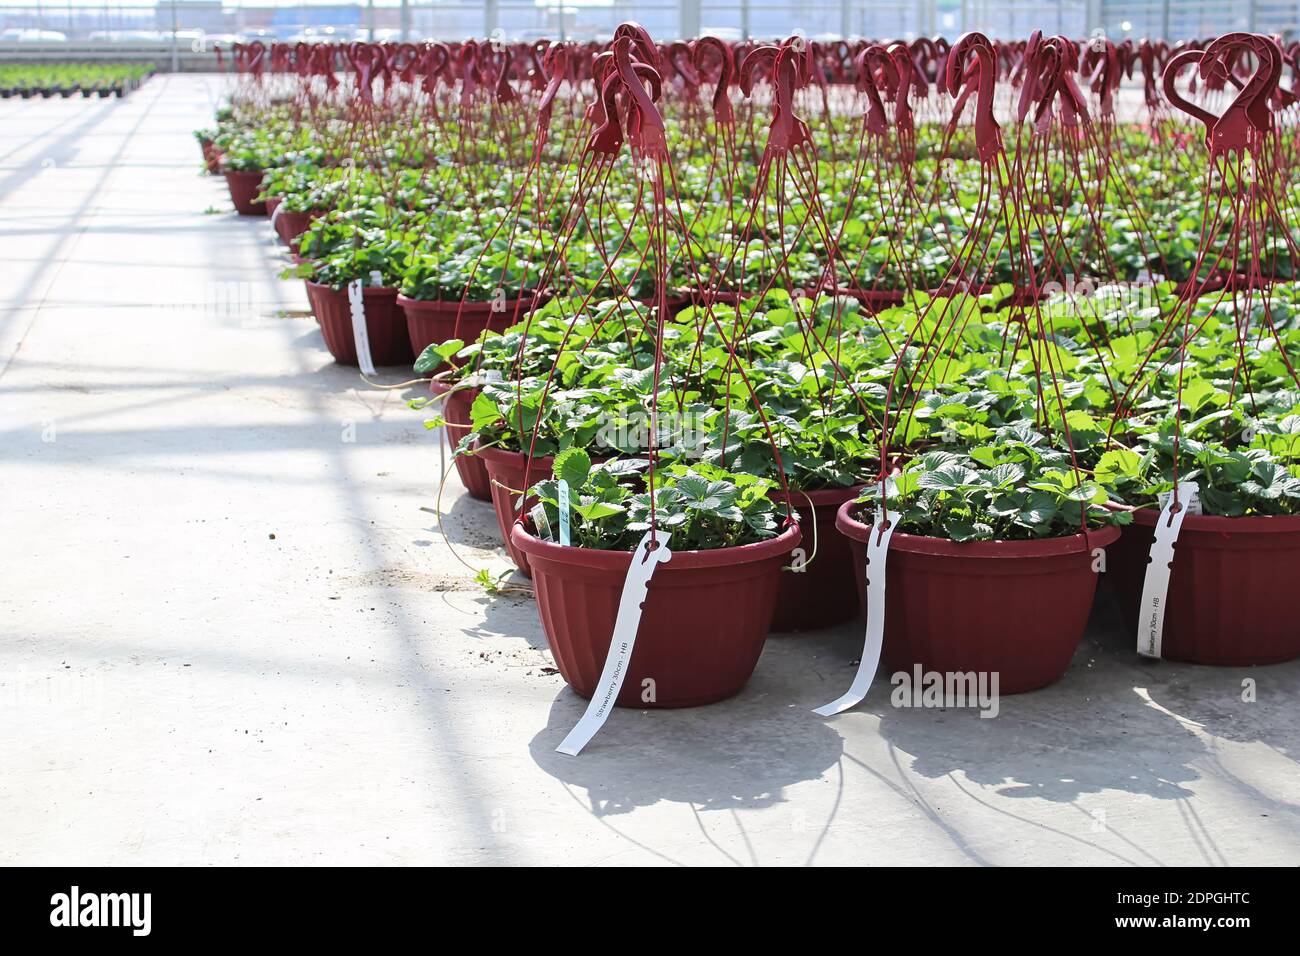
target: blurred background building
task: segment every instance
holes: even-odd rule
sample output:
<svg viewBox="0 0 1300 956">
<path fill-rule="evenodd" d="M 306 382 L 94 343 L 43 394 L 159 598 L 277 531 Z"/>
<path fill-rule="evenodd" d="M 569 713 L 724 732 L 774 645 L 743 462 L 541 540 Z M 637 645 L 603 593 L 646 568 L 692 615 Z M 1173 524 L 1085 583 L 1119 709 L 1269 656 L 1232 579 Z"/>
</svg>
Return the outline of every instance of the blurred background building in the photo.
<svg viewBox="0 0 1300 956">
<path fill-rule="evenodd" d="M 0 59 L 100 51 L 104 56 L 162 46 L 200 55 L 211 43 L 258 39 L 286 41 L 452 39 L 490 35 L 499 30 L 506 39 L 568 38 L 603 39 L 623 20 L 638 20 L 658 39 L 711 33 L 727 39 L 785 36 L 798 29 L 811 38 L 868 37 L 909 39 L 922 35 L 956 35 L 973 28 L 1003 38 L 1022 37 L 1034 29 L 1080 37 L 1102 31 L 1111 38 L 1204 37 L 1234 30 L 1274 32 L 1288 39 L 1300 33 L 1300 0 L 1236 0 L 1041 0 L 1009 3 L 986 0 L 916 0 L 907 3 L 848 0 L 525 0 L 365 0 L 357 2 L 258 0 L 169 0 L 121 2 L 98 0 L 51 0 L 23 3 L 0 0 Z"/>
</svg>

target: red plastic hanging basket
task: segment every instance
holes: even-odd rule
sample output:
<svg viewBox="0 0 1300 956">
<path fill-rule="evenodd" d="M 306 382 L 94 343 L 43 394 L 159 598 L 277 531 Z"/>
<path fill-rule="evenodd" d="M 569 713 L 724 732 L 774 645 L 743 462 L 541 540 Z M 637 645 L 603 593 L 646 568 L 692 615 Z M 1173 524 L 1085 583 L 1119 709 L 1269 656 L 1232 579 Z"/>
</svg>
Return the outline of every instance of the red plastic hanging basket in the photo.
<svg viewBox="0 0 1300 956">
<path fill-rule="evenodd" d="M 224 174 L 232 202 L 240 215 L 249 216 L 268 216 L 268 208 L 266 202 L 256 200 L 262 189 L 263 175 L 261 171 L 241 171 L 227 170 Z"/>
<path fill-rule="evenodd" d="M 401 313 L 397 307 L 397 289 L 365 286 L 362 291 L 371 356 L 375 366 L 408 365 L 414 362 Z M 357 366 L 358 361 L 347 290 L 337 290 L 327 285 L 306 281 L 309 302 L 320 325 L 327 348 L 338 364 Z"/>
<path fill-rule="evenodd" d="M 909 671 L 918 663 L 924 670 L 944 673 L 995 672 L 999 675 L 999 693 L 1010 694 L 1034 690 L 1055 682 L 1065 672 L 1085 630 L 1097 584 L 1093 551 L 1110 545 L 1120 536 L 1117 526 L 1105 526 L 1083 535 L 1032 540 L 957 543 L 944 539 L 894 532 L 888 551 L 883 662 L 890 671 Z M 856 503 L 847 501 L 839 510 L 835 524 L 852 544 L 860 600 L 865 602 L 865 545 L 871 529 L 851 515 Z"/>
<path fill-rule="evenodd" d="M 1190 514 L 1183 519 L 1169 581 L 1160 654 L 1165 659 L 1209 665 L 1242 666 L 1278 663 L 1300 657 L 1300 621 L 1291 602 L 1291 590 L 1300 579 L 1300 516 L 1221 517 Z M 1131 633 L 1136 633 L 1141 594 L 1158 514 L 1154 509 L 1135 510 L 1133 523 L 1125 528 L 1119 543 L 1108 553 L 1108 570 Z"/>
<path fill-rule="evenodd" d="M 222 152 L 210 139 L 205 138 L 200 141 L 206 172 L 210 174 L 216 174 L 220 172 L 220 163 Z M 84 96 L 87 91 L 83 91 Z"/>
<path fill-rule="evenodd" d="M 504 301 L 504 308 L 497 308 L 494 302 L 466 302 L 462 305 L 458 300 L 416 300 L 403 295 L 399 296 L 398 303 L 404 312 L 410 344 L 414 354 L 419 356 L 429 344 L 440 344 L 456 337 L 467 343 L 475 342 L 484 330 L 502 331 L 526 317 L 536 297 L 531 294 L 517 299 Z"/>
<path fill-rule="evenodd" d="M 527 554 L 513 542 L 511 532 L 516 516 L 515 505 L 521 495 L 512 492 L 524 490 L 526 482 L 530 485 L 552 477 L 553 456 L 534 456 L 529 466 L 528 455 L 491 447 L 477 448 L 475 454 L 484 464 L 490 483 L 490 494 L 503 542 L 516 566 L 525 576 L 531 576 Z"/>
<path fill-rule="evenodd" d="M 809 562 L 803 571 L 785 570 L 780 577 L 779 593 L 772 621 L 772 630 L 780 632 L 812 630 L 830 627 L 852 618 L 859 612 L 859 601 L 855 584 L 857 566 L 848 539 L 836 531 L 837 512 L 841 505 L 858 497 L 861 485 L 848 488 L 827 489 L 804 492 L 792 491 L 790 497 L 804 534 L 799 546 L 806 553 L 803 558 Z M 773 498 L 784 502 L 784 494 L 773 493 Z"/>
<path fill-rule="evenodd" d="M 298 212 L 286 210 L 280 212 L 275 222 L 277 234 L 293 253 L 297 254 L 300 239 L 314 220 L 324 214 L 318 211 Z M 269 210 L 273 215 L 275 210 Z"/>
<path fill-rule="evenodd" d="M 1291 236 L 1293 208 L 1276 197 L 1275 188 L 1286 189 L 1289 177 L 1276 143 L 1290 134 L 1289 123 L 1274 115 L 1293 98 L 1276 98 L 1285 61 L 1278 41 L 1265 35 L 1235 32 L 1218 37 L 1201 49 L 1189 47 L 1173 54 L 1165 64 L 1162 86 L 1171 104 L 1204 125 L 1209 162 L 1204 201 L 1207 212 L 1192 276 L 1201 276 L 1204 263 L 1214 262 L 1208 279 L 1180 284 L 1179 310 L 1189 338 L 1197 320 L 1194 298 L 1216 284 L 1230 292 L 1267 287 L 1272 270 L 1265 238 L 1273 229 L 1284 238 L 1291 259 L 1299 252 Z M 1300 627 L 1289 598 L 1300 571 L 1300 515 L 1231 517 L 1187 513 L 1175 543 L 1166 598 L 1160 654 L 1163 658 L 1212 665 L 1236 666 L 1275 663 L 1300 657 Z M 1136 638 L 1143 585 L 1159 513 L 1153 509 L 1137 509 L 1115 552 L 1111 567 L 1120 601 Z M 1237 382 L 1250 381 L 1245 354 L 1277 331 L 1269 308 L 1261 316 L 1237 319 L 1232 400 L 1243 405 L 1255 401 L 1249 386 L 1238 395 Z M 1187 100 L 1178 88 L 1180 72 L 1194 65 L 1201 81 L 1231 77 L 1241 92 L 1218 114 Z M 1254 170 L 1251 189 L 1231 186 L 1227 172 L 1249 161 Z M 1190 351 L 1185 346 L 1177 352 L 1179 390 L 1174 421 L 1183 410 L 1182 379 Z M 1253 59 L 1256 66 L 1247 86 L 1235 79 L 1234 68 Z M 1173 434 L 1173 483 L 1178 484 L 1181 425 Z M 1213 247 L 1213 239 L 1231 222 L 1226 252 Z M 1292 385 L 1300 385 L 1294 366 L 1285 362 Z"/>
<path fill-rule="evenodd" d="M 673 553 L 670 561 L 658 568 L 650 582 L 636 643 L 616 704 L 627 707 L 691 707 L 715 702 L 736 695 L 749 680 L 763 649 L 777 596 L 781 568 L 801 539 L 799 529 L 793 525 L 773 539 L 736 547 Z M 631 553 L 562 546 L 539 539 L 517 523 L 511 531 L 511 546 L 526 555 L 532 570 L 542 624 L 561 675 L 576 693 L 588 699 L 595 692 L 609 648 L 622 590 L 632 557 Z M 653 687 L 653 700 L 645 699 L 647 689 Z"/>
<path fill-rule="evenodd" d="M 446 395 L 441 410 L 454 448 L 469 431 L 471 423 L 471 409 L 475 398 L 479 392 L 478 388 L 454 388 L 449 384 L 435 379 L 431 383 L 430 390 L 436 396 Z M 462 483 L 471 497 L 483 501 L 492 501 L 490 479 L 483 459 L 477 455 L 461 455 L 455 457 L 454 463 Z"/>
</svg>

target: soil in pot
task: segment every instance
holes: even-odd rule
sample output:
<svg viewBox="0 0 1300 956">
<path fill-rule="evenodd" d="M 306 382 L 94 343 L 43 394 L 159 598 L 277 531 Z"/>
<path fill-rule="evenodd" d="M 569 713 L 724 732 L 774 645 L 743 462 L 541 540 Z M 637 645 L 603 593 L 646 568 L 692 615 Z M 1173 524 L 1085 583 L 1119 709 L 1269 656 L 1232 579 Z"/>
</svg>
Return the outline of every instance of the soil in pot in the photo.
<svg viewBox="0 0 1300 956">
<path fill-rule="evenodd" d="M 431 392 L 435 395 L 447 395 L 442 404 L 442 413 L 453 448 L 470 431 L 472 403 L 479 392 L 479 388 L 458 388 L 453 390 L 449 384 L 434 379 L 431 384 Z M 477 500 L 492 501 L 492 488 L 483 459 L 477 455 L 455 456 L 454 462 L 459 476 L 469 495 Z"/>
<path fill-rule="evenodd" d="M 1291 590 L 1300 579 L 1300 516 L 1267 516 L 1235 518 L 1189 514 L 1184 518 L 1174 550 L 1161 643 L 1161 657 L 1171 660 L 1219 666 L 1244 666 L 1277 663 L 1300 657 L 1300 616 L 1296 613 Z M 1115 588 L 1131 640 L 1135 643 L 1139 605 L 1158 513 L 1155 509 L 1135 509 L 1133 523 L 1124 528 L 1119 543 L 1108 551 L 1108 575 Z"/>
<path fill-rule="evenodd" d="M 462 308 L 460 301 L 436 301 L 416 300 L 401 295 L 398 302 L 405 314 L 411 347 L 415 355 L 420 355 L 427 346 L 458 338 L 468 343 L 476 341 L 485 328 L 500 332 L 526 317 L 533 301 L 533 296 L 505 301 L 504 308 L 499 311 L 494 309 L 495 302 L 465 302 Z M 446 362 L 438 370 L 447 368 Z"/>
<path fill-rule="evenodd" d="M 791 491 L 791 497 L 803 535 L 799 548 L 806 566 L 802 571 L 786 570 L 781 573 L 778 599 L 772 622 L 772 630 L 781 632 L 810 630 L 830 627 L 852 618 L 859 613 L 860 607 L 855 579 L 857 566 L 848 539 L 836 531 L 836 515 L 842 503 L 855 499 L 861 490 L 861 485 L 848 488 L 828 489 L 805 492 Z M 784 504 L 784 494 L 773 491 L 772 497 Z M 792 565 L 793 557 L 788 556 L 787 567 Z"/>
<path fill-rule="evenodd" d="M 233 204 L 240 215 L 251 216 L 267 216 L 267 204 L 256 200 L 261 191 L 263 175 L 261 171 L 243 171 L 227 170 L 224 174 Z"/>
<path fill-rule="evenodd" d="M 945 673 L 987 672 L 999 674 L 999 694 L 1014 694 L 1050 685 L 1065 672 L 1086 628 L 1099 576 L 1094 570 L 1094 549 L 1105 548 L 1120 536 L 1117 526 L 1104 526 L 1084 535 L 1030 540 L 956 543 L 945 539 L 894 532 L 887 558 L 885 633 L 881 665 L 889 672 L 910 671 L 919 664 L 923 670 Z M 865 544 L 870 528 L 849 514 L 856 506 L 851 500 L 840 507 L 835 524 L 850 541 L 861 600 L 865 602 Z"/>
<path fill-rule="evenodd" d="M 375 366 L 410 365 L 415 359 L 410 352 L 403 317 L 397 306 L 397 289 L 365 286 L 362 291 L 371 356 Z M 347 290 L 335 290 L 330 286 L 306 281 L 309 301 L 320 325 L 327 347 L 337 363 L 357 367 L 358 361 Z"/>
<path fill-rule="evenodd" d="M 512 530 L 517 512 L 515 505 L 521 495 L 514 493 L 545 479 L 552 477 L 553 456 L 534 456 L 530 466 L 526 454 L 489 447 L 476 449 L 475 455 L 484 463 L 490 483 L 490 494 L 503 542 L 517 568 L 527 576 L 531 576 L 528 555 L 512 541 Z"/>
<path fill-rule="evenodd" d="M 799 529 L 792 525 L 776 538 L 752 544 L 707 551 L 675 551 L 669 561 L 659 566 L 651 578 L 635 645 L 617 703 L 626 707 L 689 707 L 716 702 L 737 694 L 747 682 L 762 652 L 777 595 L 782 566 L 799 542 Z M 608 651 L 631 553 L 562 546 L 536 538 L 520 523 L 512 527 L 512 544 L 528 557 L 533 573 L 539 613 L 553 655 L 564 679 L 577 694 L 589 698 L 596 690 Z M 648 687 L 653 687 L 653 700 L 643 699 Z"/>
</svg>

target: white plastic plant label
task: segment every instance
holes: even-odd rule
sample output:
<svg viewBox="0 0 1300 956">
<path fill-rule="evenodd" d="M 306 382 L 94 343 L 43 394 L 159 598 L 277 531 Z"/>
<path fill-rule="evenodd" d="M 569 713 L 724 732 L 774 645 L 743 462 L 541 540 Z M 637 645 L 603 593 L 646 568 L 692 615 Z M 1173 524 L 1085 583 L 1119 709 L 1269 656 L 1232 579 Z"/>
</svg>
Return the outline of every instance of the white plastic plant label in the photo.
<svg viewBox="0 0 1300 956">
<path fill-rule="evenodd" d="M 603 726 L 618 697 L 634 647 L 650 580 L 656 567 L 672 558 L 668 545 L 670 533 L 657 531 L 657 548 L 650 545 L 656 531 L 648 531 L 634 550 L 621 595 L 609 651 L 595 691 L 582 717 L 556 749 L 560 753 L 576 756 Z"/>
<path fill-rule="evenodd" d="M 1192 484 L 1193 491 L 1190 500 L 1185 496 L 1182 484 L 1179 492 L 1180 502 L 1187 514 L 1196 515 L 1203 514 L 1203 509 L 1196 490 L 1196 486 Z M 1173 497 L 1173 491 L 1160 493 L 1158 497 L 1158 504 L 1162 510 L 1168 509 Z"/>
<path fill-rule="evenodd" d="M 829 717 L 855 706 L 867 696 L 879 665 L 883 645 L 886 592 L 886 567 L 888 547 L 897 523 L 896 518 L 883 525 L 876 523 L 871 528 L 866 549 L 866 562 L 864 571 L 867 583 L 866 610 L 867 617 L 864 644 L 857 671 L 847 692 L 834 701 L 813 711 L 820 716 Z"/>
<path fill-rule="evenodd" d="M 274 211 L 271 215 L 269 223 L 271 228 L 272 236 L 271 241 L 274 243 L 279 241 L 279 236 L 276 228 L 276 224 L 278 219 L 285 208 L 285 204 L 281 201 L 276 207 Z"/>
<path fill-rule="evenodd" d="M 1177 495 L 1180 505 L 1178 512 L 1171 512 L 1174 498 L 1172 494 L 1165 499 L 1157 522 L 1148 565 L 1145 574 L 1137 628 L 1137 651 L 1141 656 L 1160 659 L 1165 612 L 1175 546 L 1183 520 L 1190 512 L 1201 513 L 1196 484 L 1192 482 L 1179 482 Z"/>
<path fill-rule="evenodd" d="M 371 354 L 368 337 L 361 280 L 357 279 L 349 283 L 347 288 L 355 345 L 360 369 L 367 377 L 376 375 Z"/>
<path fill-rule="evenodd" d="M 566 547 L 570 546 L 570 491 L 568 483 L 564 478 L 558 480 L 558 508 L 559 530 L 559 543 Z"/>
<path fill-rule="evenodd" d="M 539 503 L 530 510 L 530 514 L 535 528 L 539 537 L 549 540 L 553 539 L 552 530 L 543 505 Z"/>
</svg>

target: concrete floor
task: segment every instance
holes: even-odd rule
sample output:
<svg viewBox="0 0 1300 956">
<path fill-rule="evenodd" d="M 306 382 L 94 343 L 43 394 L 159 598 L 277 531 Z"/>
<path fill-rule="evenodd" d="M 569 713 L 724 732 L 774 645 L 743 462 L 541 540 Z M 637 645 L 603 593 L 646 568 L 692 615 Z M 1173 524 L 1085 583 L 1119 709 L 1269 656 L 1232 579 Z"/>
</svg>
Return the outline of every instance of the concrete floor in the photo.
<svg viewBox="0 0 1300 956">
<path fill-rule="evenodd" d="M 207 122 L 222 86 L 216 78 L 159 76 L 125 101 L 0 101 L 0 573 L 0 864 L 584 863 L 601 864 L 1300 864 L 1299 662 L 1251 671 L 1140 663 L 1105 602 L 1067 677 L 1053 688 L 1004 700 L 997 720 L 969 711 L 893 710 L 882 682 L 864 706 L 828 722 L 809 713 L 847 688 L 861 643 L 860 625 L 808 636 L 773 636 L 746 692 L 721 705 L 680 712 L 618 711 L 581 758 L 552 751 L 585 706 L 554 676 L 531 598 L 485 596 L 465 565 L 504 569 L 489 508 L 463 497 L 453 477 L 443 501 L 451 550 L 432 517 L 440 450 L 399 390 L 374 390 L 330 360 L 297 283 L 284 282 L 266 221 L 234 217 L 221 180 L 201 177 L 191 129 Z M 1242 702 L 1243 678 L 1257 681 L 1257 702 Z"/>
</svg>

